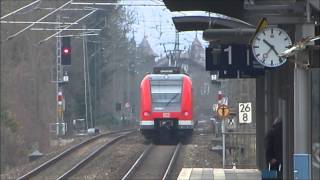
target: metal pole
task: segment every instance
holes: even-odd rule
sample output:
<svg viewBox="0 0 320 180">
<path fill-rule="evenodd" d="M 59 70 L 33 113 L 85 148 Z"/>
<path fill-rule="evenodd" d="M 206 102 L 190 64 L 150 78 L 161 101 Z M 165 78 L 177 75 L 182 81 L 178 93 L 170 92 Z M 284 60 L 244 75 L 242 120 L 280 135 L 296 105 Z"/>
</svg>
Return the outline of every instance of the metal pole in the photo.
<svg viewBox="0 0 320 180">
<path fill-rule="evenodd" d="M 295 67 L 294 72 L 294 80 L 295 84 L 294 89 L 294 105 L 295 111 L 294 115 L 295 119 L 294 124 L 295 129 L 294 137 L 296 142 L 294 144 L 295 153 L 306 153 L 308 152 L 307 148 L 308 144 L 306 138 L 306 137 L 308 133 L 307 126 L 308 118 L 308 90 L 308 72 L 301 68 Z"/>
<path fill-rule="evenodd" d="M 222 127 L 222 131 L 221 129 L 222 133 L 222 138 L 223 152 L 223 168 L 225 168 L 225 156 L 226 158 L 225 152 L 225 148 L 226 150 L 225 145 L 225 123 L 224 125 L 225 119 L 222 119 L 221 125 Z"/>
<path fill-rule="evenodd" d="M 170 55 L 168 63 L 169 63 L 168 66 L 171 67 L 171 61 L 173 57 L 172 56 L 172 52 L 170 50 L 170 53 L 169 51 Z"/>
<path fill-rule="evenodd" d="M 306 0 L 306 9 L 307 23 L 311 23 L 311 11 L 310 4 L 310 0 Z"/>
<path fill-rule="evenodd" d="M 60 38 L 57 38 L 56 41 L 57 41 L 56 44 L 56 95 L 55 93 L 56 99 L 56 134 L 58 137 L 59 133 L 59 119 L 58 108 L 59 108 L 57 95 L 58 95 L 59 84 L 58 83 L 58 63 L 59 59 L 58 61 L 60 55 L 59 52 L 60 54 L 59 50 Z M 59 16 L 58 14 L 58 18 L 59 20 Z M 58 26 L 57 28 L 59 28 Z"/>
<path fill-rule="evenodd" d="M 60 78 L 59 80 L 60 75 L 61 65 L 61 39 L 59 38 L 57 38 L 56 49 L 56 122 L 57 136 L 59 136 L 61 132 L 60 131 L 60 115 L 58 110 L 59 110 L 58 98 L 57 98 L 59 90 L 59 84 Z M 60 22 L 60 16 L 58 13 L 57 17 L 57 21 Z M 60 29 L 60 24 L 58 24 L 57 27 L 57 29 Z"/>
<path fill-rule="evenodd" d="M 85 100 L 85 117 L 86 127 L 88 130 L 88 126 L 87 111 L 87 91 L 86 76 L 86 52 L 87 54 L 86 49 L 86 36 L 83 36 L 83 59 L 84 63 L 83 61 L 84 69 L 84 90 L 85 96 L 84 94 L 85 98 L 84 96 Z M 83 26 L 85 30 L 85 28 L 87 27 Z"/>
<path fill-rule="evenodd" d="M 294 70 L 294 156 L 294 166 L 304 164 L 307 166 L 306 169 L 294 169 L 294 177 L 298 179 L 301 178 L 301 173 L 307 175 L 307 179 L 311 178 L 311 162 L 305 159 L 304 161 L 298 160 L 300 155 L 309 156 L 310 158 L 311 147 L 311 118 L 310 114 L 311 114 L 310 108 L 311 103 L 310 86 L 310 71 L 301 67 L 299 67 L 296 62 Z M 300 39 L 309 35 L 314 36 L 314 24 L 304 24 L 302 25 L 296 25 L 296 39 Z M 307 53 L 303 52 L 295 57 L 295 61 L 307 61 L 308 57 Z M 307 171 L 309 172 L 302 172 Z"/>
<path fill-rule="evenodd" d="M 90 116 L 91 128 L 93 128 L 92 112 L 92 107 L 91 92 L 91 87 L 90 80 L 90 76 L 89 61 L 88 63 L 89 59 L 90 58 L 87 58 L 87 57 L 88 53 L 87 53 L 86 54 L 86 59 L 87 59 L 86 64 L 87 73 L 88 85 L 89 101 L 89 106 Z M 85 48 L 86 52 L 87 52 L 87 48 L 87 43 L 85 43 Z"/>
</svg>

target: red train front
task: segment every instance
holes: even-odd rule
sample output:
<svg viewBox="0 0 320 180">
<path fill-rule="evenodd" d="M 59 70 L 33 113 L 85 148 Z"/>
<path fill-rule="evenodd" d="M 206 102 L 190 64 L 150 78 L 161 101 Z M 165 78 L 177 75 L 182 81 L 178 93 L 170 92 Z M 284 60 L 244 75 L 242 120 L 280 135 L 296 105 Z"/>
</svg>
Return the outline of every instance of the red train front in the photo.
<svg viewBox="0 0 320 180">
<path fill-rule="evenodd" d="M 193 110 L 192 101 L 192 83 L 191 79 L 188 75 L 180 73 L 178 68 L 155 68 L 154 73 L 146 75 L 141 82 L 140 91 L 141 98 L 140 119 L 140 130 L 145 137 L 150 138 L 159 135 L 158 131 L 164 130 L 173 134 L 189 134 L 194 129 L 193 115 L 192 108 Z"/>
</svg>

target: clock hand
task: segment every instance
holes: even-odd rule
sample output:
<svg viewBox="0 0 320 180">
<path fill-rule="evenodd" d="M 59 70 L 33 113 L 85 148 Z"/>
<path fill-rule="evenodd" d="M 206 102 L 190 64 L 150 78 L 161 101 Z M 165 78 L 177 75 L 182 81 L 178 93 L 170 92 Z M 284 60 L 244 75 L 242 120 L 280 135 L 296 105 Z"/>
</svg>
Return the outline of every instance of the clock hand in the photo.
<svg viewBox="0 0 320 180">
<path fill-rule="evenodd" d="M 272 49 L 271 46 L 267 52 L 263 54 L 263 58 L 267 58 L 269 53 L 270 53 Z"/>
<path fill-rule="evenodd" d="M 272 49 L 278 57 L 279 54 L 275 49 L 273 46 Z"/>
<path fill-rule="evenodd" d="M 268 54 L 269 54 L 272 49 L 273 48 L 269 48 L 269 50 L 265 53 Z"/>
<path fill-rule="evenodd" d="M 269 42 L 264 39 L 263 38 L 263 42 L 267 44 L 270 48 L 271 48 L 275 47 L 269 43 Z"/>
<path fill-rule="evenodd" d="M 272 45 L 267 41 L 264 39 L 263 38 L 263 42 L 264 42 L 274 51 L 277 56 L 278 56 L 279 53 L 275 50 L 274 45 Z"/>
</svg>

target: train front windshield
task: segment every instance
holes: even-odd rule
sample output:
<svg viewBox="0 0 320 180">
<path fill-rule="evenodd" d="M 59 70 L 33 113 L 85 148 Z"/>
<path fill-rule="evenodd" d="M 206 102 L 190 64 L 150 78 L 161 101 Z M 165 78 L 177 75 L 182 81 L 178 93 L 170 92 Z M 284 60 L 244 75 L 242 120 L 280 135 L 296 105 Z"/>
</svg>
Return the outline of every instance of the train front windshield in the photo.
<svg viewBox="0 0 320 180">
<path fill-rule="evenodd" d="M 164 111 L 169 112 L 176 112 L 180 111 L 181 107 L 181 102 L 182 84 L 182 80 L 151 80 L 151 88 L 152 104 L 152 108 L 154 112 L 160 112 Z"/>
</svg>

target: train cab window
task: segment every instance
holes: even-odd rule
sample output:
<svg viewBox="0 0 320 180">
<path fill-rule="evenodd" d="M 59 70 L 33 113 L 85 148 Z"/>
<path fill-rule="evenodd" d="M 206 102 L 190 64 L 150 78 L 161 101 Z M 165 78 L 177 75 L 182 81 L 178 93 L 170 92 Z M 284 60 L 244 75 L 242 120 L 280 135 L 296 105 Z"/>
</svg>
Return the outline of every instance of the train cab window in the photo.
<svg viewBox="0 0 320 180">
<path fill-rule="evenodd" d="M 152 105 L 153 111 L 167 111 L 169 112 L 180 111 L 181 97 L 182 85 L 182 81 L 180 80 L 155 80 L 151 81 L 151 89 Z"/>
</svg>

